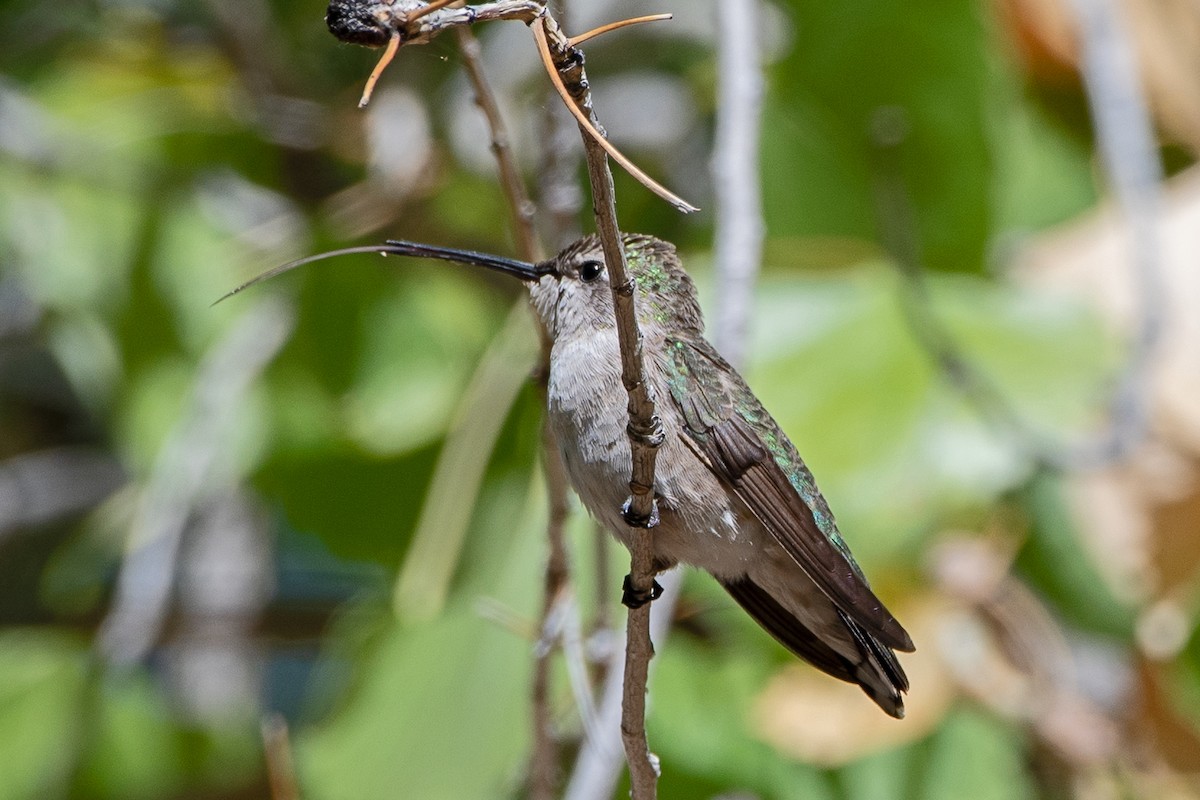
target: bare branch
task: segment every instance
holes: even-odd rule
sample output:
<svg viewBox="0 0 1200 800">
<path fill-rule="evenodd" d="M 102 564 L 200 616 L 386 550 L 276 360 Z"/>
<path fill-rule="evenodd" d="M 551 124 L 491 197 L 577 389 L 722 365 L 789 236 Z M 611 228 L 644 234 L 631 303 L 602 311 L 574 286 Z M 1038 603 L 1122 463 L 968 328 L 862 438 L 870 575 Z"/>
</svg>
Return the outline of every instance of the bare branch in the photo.
<svg viewBox="0 0 1200 800">
<path fill-rule="evenodd" d="M 557 88 L 571 103 L 580 125 L 585 148 L 598 233 L 601 240 L 613 295 L 622 366 L 622 380 L 629 396 L 629 432 L 632 455 L 631 495 L 624 512 L 629 525 L 648 529 L 632 537 L 630 583 L 634 591 L 649 594 L 654 576 L 650 528 L 657 524 L 657 509 L 654 497 L 654 472 L 657 449 L 664 437 L 646 374 L 634 303 L 635 288 L 628 271 L 616 215 L 614 190 L 602 141 L 594 136 L 596 126 L 581 53 L 575 50 L 552 18 L 545 16 L 531 27 Z M 630 610 L 628 619 L 621 730 L 630 771 L 634 800 L 649 800 L 656 796 L 657 768 L 648 749 L 644 725 L 646 684 L 653 647 L 649 635 L 650 603 Z M 565 90 L 568 84 L 575 92 Z"/>
<path fill-rule="evenodd" d="M 572 47 L 576 47 L 600 35 L 634 25 L 649 22 L 670 20 L 674 16 L 669 13 L 661 13 L 631 18 L 606 24 L 570 38 L 569 42 Z"/>
<path fill-rule="evenodd" d="M 404 24 L 409 25 L 429 14 L 456 2 L 456 0 L 432 0 L 432 2 L 407 14 Z"/>
<path fill-rule="evenodd" d="M 759 54 L 754 37 L 754 4 L 745 0 L 719 3 L 719 62 L 718 117 L 714 159 L 718 272 L 717 345 L 737 366 L 743 362 L 754 286 L 759 266 L 764 228 L 761 213 L 758 136 L 763 81 Z M 616 652 L 609 666 L 597 711 L 601 736 L 584 742 L 565 795 L 566 800 L 607 800 L 614 792 L 621 762 L 615 737 L 605 737 L 621 710 L 624 665 L 621 652 Z M 672 614 L 681 589 L 682 573 L 674 571 L 660 577 L 663 592 L 652 608 L 649 633 L 656 646 L 662 647 L 668 635 Z"/>
<path fill-rule="evenodd" d="M 370 29 L 364 33 L 362 18 L 355 17 L 355 26 L 341 27 L 338 20 L 327 18 L 332 31 L 340 38 L 357 43 L 388 44 L 398 35 L 402 44 L 425 43 L 447 28 L 461 27 L 483 21 L 505 19 L 522 21 L 530 25 L 537 19 L 552 19 L 543 3 L 532 0 L 498 0 L 492 3 L 446 8 L 444 0 L 438 0 L 428 5 L 407 0 L 367 0 L 355 5 L 355 10 L 372 21 Z M 561 83 L 546 52 L 542 56 L 548 72 L 568 108 L 590 135 L 624 168 L 640 182 L 682 212 L 692 212 L 698 209 L 675 195 L 648 176 L 605 139 L 592 116 L 579 114 L 569 92 Z M 561 39 L 559 50 L 577 55 L 577 51 L 554 23 Z M 540 35 L 540 25 L 532 25 L 536 36 Z M 544 49 L 539 38 L 539 50 Z M 385 65 L 383 61 L 377 71 Z"/>
<path fill-rule="evenodd" d="M 637 180 L 657 195 L 682 212 L 687 213 L 700 210 L 664 187 L 639 168 L 610 143 L 599 129 L 593 114 L 586 113 L 579 106 L 577 100 L 567 88 L 546 41 L 546 33 L 535 23 L 532 27 L 546 71 L 556 89 L 586 136 L 601 148 Z M 569 48 L 569 40 L 564 38 L 564 44 Z"/>
<path fill-rule="evenodd" d="M 553 431 L 544 420 L 542 431 L 542 461 L 549 505 L 547 523 L 548 554 L 545 574 L 539 643 L 534 650 L 534 673 L 531 691 L 534 741 L 527 773 L 531 800 L 554 800 L 559 780 L 559 745 L 553 722 L 550 685 L 550 667 L 558 635 L 549 631 L 561 629 L 554 618 L 556 608 L 562 614 L 578 613 L 574 603 L 563 602 L 569 594 L 569 563 L 565 539 L 565 525 L 569 512 L 567 479 Z M 474 90 L 476 103 L 484 114 L 490 130 L 492 151 L 497 161 L 502 186 L 509 208 L 513 231 L 521 258 L 531 262 L 541 261 L 543 255 L 533 224 L 535 208 L 529 198 L 510 145 L 509 134 L 481 60 L 481 49 L 478 41 L 468 27 L 456 28 L 465 68 Z M 539 330 L 541 348 L 538 385 L 544 398 L 549 366 L 550 337 L 545 330 Z"/>
<path fill-rule="evenodd" d="M 580 212 L 583 208 L 584 196 L 578 181 L 579 154 L 574 145 L 577 128 L 567 110 L 548 96 L 544 105 L 541 130 L 542 156 L 538 171 L 539 177 L 539 203 L 542 219 L 542 228 L 545 239 L 554 251 L 558 251 L 580 237 Z M 560 0 L 553 5 L 561 26 L 568 26 L 568 0 Z M 549 94 L 558 92 L 551 83 Z"/>
<path fill-rule="evenodd" d="M 568 603 L 570 573 L 565 541 L 565 523 L 569 514 L 567 478 L 552 428 L 545 420 L 542 427 L 543 441 L 542 451 L 549 505 L 547 532 L 549 552 L 545 571 L 539 645 L 535 650 L 532 695 L 534 730 L 534 742 L 528 773 L 531 800 L 551 800 L 556 796 L 559 779 L 559 747 L 553 724 L 550 696 L 550 670 L 554 644 L 557 638 L 550 635 L 556 608 L 561 608 L 563 614 L 579 613 L 574 603 Z M 542 353 L 548 374 L 549 347 L 543 347 Z M 545 382 L 540 382 L 543 398 L 545 394 Z"/>
<path fill-rule="evenodd" d="M 606 678 L 598 698 L 596 736 L 589 736 L 584 742 L 575 764 L 564 796 L 565 800 L 608 800 L 613 796 L 624 760 L 619 729 L 624 689 L 625 654 L 622 649 L 613 648 L 606 671 Z M 673 570 L 658 577 L 663 590 L 662 596 L 652 604 L 650 627 L 651 640 L 660 648 L 665 642 L 671 621 L 673 602 L 679 595 L 683 573 L 679 570 Z"/>
<path fill-rule="evenodd" d="M 282 715 L 275 713 L 267 716 L 262 720 L 261 726 L 267 770 L 272 800 L 301 800 L 296 778 L 288 725 Z"/>
<path fill-rule="evenodd" d="M 683 212 L 696 209 L 649 178 L 606 141 L 594 116 L 581 52 L 577 51 L 545 8 L 511 0 L 459 8 L 441 8 L 413 15 L 413 4 L 401 0 L 395 3 L 368 3 L 381 30 L 367 30 L 331 20 L 331 29 L 353 36 L 352 40 L 383 44 L 382 30 L 399 31 L 405 42 L 426 41 L 442 29 L 492 18 L 521 19 L 531 24 L 540 55 L 554 86 L 577 120 L 584 141 L 598 234 L 601 241 L 612 289 L 621 359 L 622 382 L 628 393 L 629 425 L 632 465 L 629 498 L 622 512 L 630 527 L 649 529 L 657 523 L 657 508 L 654 495 L 654 473 L 657 450 L 664 436 L 646 374 L 634 303 L 635 286 L 629 275 L 616 215 L 613 185 L 606 158 L 609 154 L 639 180 Z M 656 794 L 657 771 L 646 743 L 644 723 L 646 680 L 653 649 L 649 633 L 650 609 L 648 604 L 629 612 L 621 729 L 630 769 L 634 800 L 651 800 Z M 630 589 L 649 597 L 655 576 L 649 531 L 632 537 Z M 411 593 L 397 592 L 398 602 Z"/>
<path fill-rule="evenodd" d="M 398 51 L 402 38 L 398 33 L 394 33 L 391 37 L 383 55 L 369 76 L 358 104 L 358 108 L 366 108 L 373 94 L 374 89 L 382 73 L 391 62 Z"/>
</svg>

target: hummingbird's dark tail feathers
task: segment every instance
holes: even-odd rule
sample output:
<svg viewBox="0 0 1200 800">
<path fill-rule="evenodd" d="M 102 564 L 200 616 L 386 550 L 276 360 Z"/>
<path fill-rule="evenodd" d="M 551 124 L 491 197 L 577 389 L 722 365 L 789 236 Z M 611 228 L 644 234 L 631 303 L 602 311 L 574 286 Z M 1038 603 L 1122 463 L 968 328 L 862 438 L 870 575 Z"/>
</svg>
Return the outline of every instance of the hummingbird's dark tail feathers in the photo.
<svg viewBox="0 0 1200 800">
<path fill-rule="evenodd" d="M 904 717 L 904 707 L 901 693 L 909 689 L 908 679 L 892 651 L 839 611 L 838 614 L 861 655 L 857 661 L 844 657 L 825 643 L 789 611 L 747 576 L 734 581 L 722 581 L 722 585 L 752 618 L 787 649 L 833 677 L 858 685 L 884 712 L 898 719 Z"/>
</svg>

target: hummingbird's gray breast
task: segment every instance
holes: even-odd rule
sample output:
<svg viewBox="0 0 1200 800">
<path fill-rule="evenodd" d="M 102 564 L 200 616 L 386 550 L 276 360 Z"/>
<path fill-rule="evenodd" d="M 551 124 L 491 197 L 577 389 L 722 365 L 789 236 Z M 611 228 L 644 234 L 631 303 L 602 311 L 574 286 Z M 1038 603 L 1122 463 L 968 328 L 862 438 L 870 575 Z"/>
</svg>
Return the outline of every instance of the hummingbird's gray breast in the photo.
<svg viewBox="0 0 1200 800">
<path fill-rule="evenodd" d="M 620 511 L 629 494 L 631 456 L 628 435 L 627 395 L 620 379 L 616 331 L 609 329 L 555 340 L 548 386 L 548 411 L 571 482 L 589 512 L 627 545 L 630 532 Z M 656 558 L 668 566 L 681 561 L 700 567 L 720 577 L 736 578 L 745 574 L 751 561 L 774 547 L 763 539 L 761 528 L 745 508 L 682 442 L 679 416 L 671 404 L 665 373 L 648 342 L 646 365 L 666 437 L 657 455 L 656 484 L 661 522 L 653 531 Z"/>
</svg>

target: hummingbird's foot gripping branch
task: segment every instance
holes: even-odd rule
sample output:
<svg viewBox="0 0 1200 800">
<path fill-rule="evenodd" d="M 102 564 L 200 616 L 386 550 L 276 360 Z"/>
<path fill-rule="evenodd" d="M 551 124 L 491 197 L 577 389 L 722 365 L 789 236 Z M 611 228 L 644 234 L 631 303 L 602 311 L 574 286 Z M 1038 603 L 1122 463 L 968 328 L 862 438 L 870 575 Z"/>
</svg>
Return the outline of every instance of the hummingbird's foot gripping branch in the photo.
<svg viewBox="0 0 1200 800">
<path fill-rule="evenodd" d="M 634 496 L 646 495 L 651 493 L 651 487 L 640 486 L 634 487 L 630 487 L 638 489 L 626 500 L 621 509 L 622 517 L 626 524 L 632 528 L 650 529 L 656 527 L 660 521 L 657 499 L 653 500 L 647 515 L 639 514 L 634 508 Z"/>
<path fill-rule="evenodd" d="M 652 580 L 651 586 L 648 590 L 634 588 L 632 574 L 627 574 L 624 579 L 623 586 L 622 604 L 631 609 L 637 609 L 642 607 L 661 596 L 664 590 L 657 580 Z"/>
</svg>

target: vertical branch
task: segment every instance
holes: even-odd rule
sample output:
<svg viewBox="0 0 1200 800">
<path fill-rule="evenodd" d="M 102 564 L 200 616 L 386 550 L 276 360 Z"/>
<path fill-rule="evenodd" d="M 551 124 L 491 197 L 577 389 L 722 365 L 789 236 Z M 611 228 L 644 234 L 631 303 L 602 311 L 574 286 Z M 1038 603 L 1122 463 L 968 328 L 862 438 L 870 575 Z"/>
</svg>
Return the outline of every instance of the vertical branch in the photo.
<svg viewBox="0 0 1200 800">
<path fill-rule="evenodd" d="M 757 21 L 757 0 L 724 0 L 716 4 L 718 17 L 718 101 L 713 163 L 716 214 L 715 237 L 718 299 L 715 333 L 716 345 L 736 368 L 743 365 L 755 283 L 761 258 L 764 229 L 761 206 L 758 151 L 763 91 L 763 80 L 756 37 Z"/>
<path fill-rule="evenodd" d="M 301 800 L 296 778 L 288 725 L 282 715 L 276 713 L 266 716 L 261 723 L 261 728 L 269 782 L 272 800 Z"/>
<path fill-rule="evenodd" d="M 545 571 L 538 644 L 535 650 L 534 672 L 531 701 L 533 706 L 534 741 L 528 772 L 530 800 L 554 800 L 559 780 L 559 746 L 553 723 L 550 693 L 550 669 L 554 641 L 551 624 L 555 611 L 565 600 L 569 590 L 570 572 L 565 540 L 565 523 L 569 513 L 567 479 L 553 430 L 544 418 L 542 429 L 542 451 L 549 507 L 547 530 L 549 549 Z M 548 337 L 543 336 L 541 369 L 543 376 L 548 376 Z M 544 399 L 547 383 L 542 379 L 538 384 Z"/>
<path fill-rule="evenodd" d="M 1109 435 L 1097 442 L 1096 451 L 1112 458 L 1124 457 L 1145 435 L 1148 422 L 1148 390 L 1150 362 L 1164 327 L 1165 290 L 1161 270 L 1161 255 L 1157 231 L 1162 174 L 1151 119 L 1141 88 L 1132 46 L 1123 28 L 1118 4 L 1111 0 L 1074 0 L 1073 5 L 1079 18 L 1083 45 L 1082 63 L 1085 86 L 1103 163 L 1118 201 L 1129 222 L 1132 233 L 1132 274 L 1138 301 L 1139 327 L 1134 336 L 1128 361 L 1117 382 L 1110 410 L 1112 420 Z"/>
<path fill-rule="evenodd" d="M 584 142 L 597 229 L 601 241 L 613 296 L 621 358 L 622 381 L 629 395 L 629 432 L 632 455 L 631 494 L 624 511 L 628 525 L 647 529 L 632 537 L 630 587 L 635 592 L 650 597 L 654 575 L 650 529 L 658 521 L 654 493 L 654 473 L 657 448 L 664 437 L 646 375 L 634 304 L 635 287 L 629 275 L 617 220 L 613 184 L 605 151 L 580 121 L 581 135 Z M 649 633 L 650 604 L 629 609 L 621 729 L 630 772 L 634 800 L 649 800 L 656 795 L 657 770 L 648 749 L 644 723 L 646 682 L 653 649 Z M 544 16 L 532 26 L 541 51 L 552 58 L 557 77 L 568 90 L 582 115 L 597 127 L 580 52 L 571 46 L 554 20 Z"/>
<path fill-rule="evenodd" d="M 528 770 L 529 792 L 532 800 L 553 800 L 558 783 L 559 747 L 553 721 L 550 687 L 550 667 L 557 635 L 550 629 L 555 610 L 563 601 L 570 585 L 569 562 L 565 540 L 565 524 L 569 514 L 568 483 L 553 431 L 544 420 L 542 431 L 542 460 L 548 499 L 547 535 L 548 553 L 545 571 L 538 644 L 535 648 L 531 692 L 533 743 Z M 473 87 L 476 103 L 486 117 L 491 137 L 491 149 L 497 161 L 501 183 L 508 205 L 519 254 L 526 261 L 537 262 L 544 256 L 534 227 L 535 207 L 530 200 L 513 154 L 507 129 L 481 61 L 481 50 L 478 40 L 467 27 L 457 27 L 456 32 L 468 77 Z M 546 330 L 539 329 L 541 343 L 537 382 L 544 399 L 548 375 L 550 340 Z"/>
<path fill-rule="evenodd" d="M 713 164 L 715 178 L 718 296 L 716 337 L 719 348 L 738 367 L 744 361 L 754 285 L 757 277 L 765 226 L 762 219 L 759 174 L 759 128 L 763 87 L 761 61 L 754 35 L 755 25 L 752 1 L 736 0 L 717 4 L 721 34 L 719 45 L 717 131 Z M 569 800 L 605 800 L 612 796 L 621 764 L 616 743 L 610 737 L 586 741 L 577 761 L 565 797 Z M 668 635 L 671 616 L 681 588 L 681 574 L 677 570 L 659 577 L 664 592 L 653 605 L 650 623 L 651 640 L 661 645 Z M 623 681 L 625 665 L 619 652 L 614 654 L 599 702 L 600 736 L 604 737 L 608 728 L 603 722 L 617 714 L 628 684 Z"/>
<path fill-rule="evenodd" d="M 541 124 L 543 146 L 541 163 L 539 169 L 539 199 L 544 221 L 543 229 L 546 239 L 554 250 L 559 250 L 580 237 L 579 215 L 583 205 L 583 195 L 578 182 L 579 159 L 573 146 L 576 127 L 567 112 L 554 99 L 556 95 L 554 88 L 550 85 Z M 568 0 L 560 0 L 553 4 L 560 26 L 569 27 Z"/>
<path fill-rule="evenodd" d="M 186 410 L 161 449 L 142 495 L 131 529 L 127 553 L 121 565 L 110 610 L 101 625 L 95 646 L 107 665 L 127 666 L 142 660 L 154 646 L 167 619 L 178 574 L 178 557 L 189 519 L 222 468 L 222 459 L 236 414 L 246 393 L 290 335 L 295 319 L 290 309 L 275 301 L 264 301 L 243 315 L 209 351 L 200 365 Z"/>
</svg>

